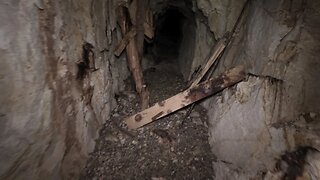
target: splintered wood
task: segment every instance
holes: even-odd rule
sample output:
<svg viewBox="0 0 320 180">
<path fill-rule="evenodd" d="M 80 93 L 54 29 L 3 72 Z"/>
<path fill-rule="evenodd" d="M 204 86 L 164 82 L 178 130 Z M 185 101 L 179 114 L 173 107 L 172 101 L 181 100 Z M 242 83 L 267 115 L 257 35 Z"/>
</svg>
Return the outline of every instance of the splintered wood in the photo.
<svg viewBox="0 0 320 180">
<path fill-rule="evenodd" d="M 176 111 L 193 103 L 218 92 L 243 80 L 245 78 L 246 74 L 242 66 L 238 66 L 234 68 L 229 70 L 214 78 L 209 79 L 209 80 L 194 86 L 170 98 L 160 102 L 156 103 L 155 105 L 128 118 L 125 121 L 129 129 L 133 129 L 138 128 L 154 121 Z"/>
</svg>

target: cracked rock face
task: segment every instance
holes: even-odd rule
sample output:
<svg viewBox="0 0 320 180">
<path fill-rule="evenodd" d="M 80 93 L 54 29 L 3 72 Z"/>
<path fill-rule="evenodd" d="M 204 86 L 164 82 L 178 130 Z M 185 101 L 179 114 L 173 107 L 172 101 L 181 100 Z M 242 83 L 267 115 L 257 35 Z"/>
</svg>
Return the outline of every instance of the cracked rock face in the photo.
<svg viewBox="0 0 320 180">
<path fill-rule="evenodd" d="M 250 77 L 247 81 L 239 83 L 235 88 L 223 92 L 221 95 L 210 100 L 207 105 L 210 110 L 208 114 L 210 118 L 210 143 L 213 153 L 217 156 L 218 160 L 214 164 L 216 170 L 216 179 L 226 178 L 227 174 L 224 167 L 231 167 L 245 174 L 249 177 L 260 171 L 267 168 L 271 168 L 273 164 L 273 160 L 277 155 L 286 149 L 286 142 L 283 129 L 279 128 L 274 128 L 273 124 L 277 119 L 279 115 L 277 104 L 278 102 L 272 103 L 275 99 L 279 99 L 279 90 L 281 86 L 281 82 L 274 82 L 267 78 Z"/>
<path fill-rule="evenodd" d="M 65 179 L 76 178 L 83 167 L 89 152 L 93 150 L 98 133 L 101 126 L 109 116 L 113 101 L 113 94 L 121 88 L 121 79 L 127 77 L 126 63 L 125 59 L 118 59 L 116 63 L 112 53 L 108 50 L 113 48 L 118 41 L 119 36 L 114 30 L 116 25 L 113 8 L 118 1 L 65 1 L 33 0 L 31 1 L 5 1 L 0 3 L 0 11 L 1 22 L 0 35 L 2 40 L 0 44 L 1 60 L 0 73 L 1 93 L 0 100 L 1 104 L 0 111 L 0 179 L 48 179 Z M 77 78 L 78 68 L 77 64 L 83 61 L 83 46 L 87 43 L 91 44 L 94 57 L 96 71 L 88 70 L 81 80 Z"/>
<path fill-rule="evenodd" d="M 295 0 L 275 1 L 252 1 L 246 18 L 231 45 L 227 48 L 215 73 L 218 73 L 239 64 L 245 65 L 249 73 L 261 76 L 257 78 L 251 78 L 247 81 L 239 84 L 233 89 L 225 90 L 220 97 L 215 97 L 205 103 L 208 108 L 211 124 L 210 140 L 213 152 L 219 160 L 214 165 L 217 177 L 223 178 L 230 176 L 231 180 L 235 177 L 245 179 L 251 177 L 262 176 L 260 172 L 266 172 L 273 169 L 275 164 L 274 158 L 278 157 L 286 151 L 290 151 L 299 146 L 309 146 L 319 149 L 319 140 L 320 135 L 315 129 L 319 129 L 320 97 L 320 84 L 317 80 L 320 76 L 320 65 L 319 61 L 320 49 L 320 18 L 319 14 L 320 6 L 319 1 L 303 1 Z M 268 82 L 267 78 L 272 78 L 276 81 Z"/>
</svg>

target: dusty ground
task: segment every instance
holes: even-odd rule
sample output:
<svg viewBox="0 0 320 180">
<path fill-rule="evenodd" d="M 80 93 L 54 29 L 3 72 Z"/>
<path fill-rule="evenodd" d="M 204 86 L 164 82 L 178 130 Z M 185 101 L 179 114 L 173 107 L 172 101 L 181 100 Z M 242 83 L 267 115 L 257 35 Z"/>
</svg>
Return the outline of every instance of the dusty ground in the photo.
<svg viewBox="0 0 320 180">
<path fill-rule="evenodd" d="M 213 179 L 214 174 L 212 164 L 214 157 L 210 150 L 208 142 L 207 119 L 206 112 L 198 104 L 187 117 L 188 108 L 181 110 L 154 123 L 148 125 L 135 131 L 128 131 L 122 123 L 123 118 L 133 114 L 138 111 L 138 100 L 130 84 L 126 91 L 116 97 L 118 102 L 118 106 L 114 111 L 110 120 L 108 120 L 100 134 L 95 150 L 92 154 L 82 175 L 81 179 L 184 179 Z M 174 67 L 170 65 L 162 64 L 149 69 L 145 73 L 145 78 L 149 88 L 151 96 L 151 104 L 169 97 L 183 90 L 185 85 L 181 75 L 176 73 Z"/>
</svg>

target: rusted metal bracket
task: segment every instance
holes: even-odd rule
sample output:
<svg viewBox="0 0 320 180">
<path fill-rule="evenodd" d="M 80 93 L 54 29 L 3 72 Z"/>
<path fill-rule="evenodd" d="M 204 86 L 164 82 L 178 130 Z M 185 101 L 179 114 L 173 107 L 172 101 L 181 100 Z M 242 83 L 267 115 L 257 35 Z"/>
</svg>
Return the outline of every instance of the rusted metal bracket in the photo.
<svg viewBox="0 0 320 180">
<path fill-rule="evenodd" d="M 238 66 L 225 72 L 214 78 L 212 78 L 204 82 L 194 86 L 170 98 L 160 102 L 156 103 L 155 105 L 128 118 L 125 121 L 129 129 L 135 129 L 157 120 L 180 109 L 200 100 L 216 93 L 241 81 L 245 79 L 246 75 L 243 66 Z"/>
</svg>

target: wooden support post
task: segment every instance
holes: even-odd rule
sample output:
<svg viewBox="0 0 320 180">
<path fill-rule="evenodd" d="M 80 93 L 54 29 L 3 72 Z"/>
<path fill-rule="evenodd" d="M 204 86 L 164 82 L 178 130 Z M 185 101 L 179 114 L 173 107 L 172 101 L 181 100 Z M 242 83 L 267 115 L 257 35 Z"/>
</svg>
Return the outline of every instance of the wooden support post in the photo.
<svg viewBox="0 0 320 180">
<path fill-rule="evenodd" d="M 136 89 L 140 97 L 141 105 L 141 109 L 146 109 L 149 105 L 149 93 L 145 85 L 144 86 L 142 70 L 140 64 L 139 55 L 135 38 L 132 38 L 132 39 L 128 44 L 126 47 L 127 56 L 129 68 L 132 74 L 135 83 Z M 120 27 L 122 31 L 123 37 L 129 30 L 129 19 L 128 14 L 129 14 L 126 8 L 121 6 L 117 10 L 118 22 Z"/>
<path fill-rule="evenodd" d="M 157 103 L 153 106 L 130 117 L 125 120 L 126 124 L 127 124 L 129 129 L 133 129 L 138 128 L 154 121 L 165 116 L 174 112 L 195 102 L 218 92 L 243 80 L 246 75 L 242 66 L 238 66 L 225 72 L 215 78 L 210 79 L 200 84 L 190 88 L 170 98 L 163 101 Z"/>
</svg>

